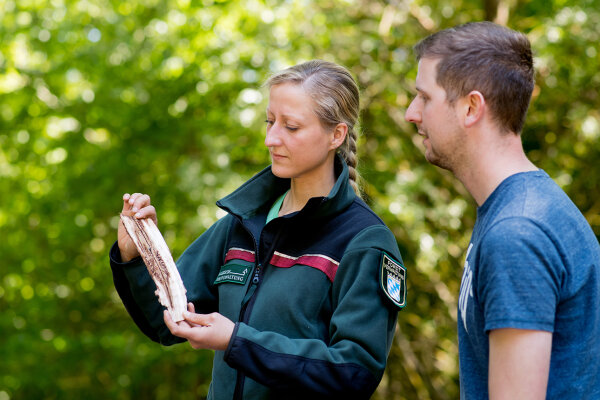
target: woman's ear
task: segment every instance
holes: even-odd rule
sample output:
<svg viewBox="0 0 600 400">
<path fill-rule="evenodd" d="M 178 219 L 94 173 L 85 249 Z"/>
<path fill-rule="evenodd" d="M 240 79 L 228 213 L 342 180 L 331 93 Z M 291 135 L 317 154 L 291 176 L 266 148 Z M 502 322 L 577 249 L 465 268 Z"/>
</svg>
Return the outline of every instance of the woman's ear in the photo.
<svg viewBox="0 0 600 400">
<path fill-rule="evenodd" d="M 348 127 L 346 123 L 338 123 L 334 128 L 332 134 L 330 146 L 330 150 L 336 149 L 341 146 L 344 142 L 348 131 Z"/>
<path fill-rule="evenodd" d="M 463 115 L 465 127 L 471 127 L 483 118 L 485 112 L 486 104 L 485 99 L 481 92 L 473 90 L 464 98 L 463 107 L 464 112 Z"/>
</svg>

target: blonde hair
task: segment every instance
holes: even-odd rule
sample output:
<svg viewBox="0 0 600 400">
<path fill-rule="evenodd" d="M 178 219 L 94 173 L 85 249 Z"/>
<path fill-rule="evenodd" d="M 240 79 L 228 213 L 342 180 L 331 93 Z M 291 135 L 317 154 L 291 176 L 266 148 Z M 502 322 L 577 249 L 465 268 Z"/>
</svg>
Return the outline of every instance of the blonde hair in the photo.
<svg viewBox="0 0 600 400">
<path fill-rule="evenodd" d="M 269 88 L 273 86 L 285 83 L 294 83 L 302 86 L 315 103 L 315 112 L 324 128 L 332 128 L 341 123 L 346 123 L 348 130 L 344 143 L 337 150 L 348 165 L 350 183 L 356 194 L 360 197 L 359 178 L 357 170 L 357 125 L 359 114 L 360 103 L 358 86 L 347 69 L 337 64 L 321 60 L 314 60 L 296 65 L 274 74 L 267 80 L 266 84 Z"/>
</svg>

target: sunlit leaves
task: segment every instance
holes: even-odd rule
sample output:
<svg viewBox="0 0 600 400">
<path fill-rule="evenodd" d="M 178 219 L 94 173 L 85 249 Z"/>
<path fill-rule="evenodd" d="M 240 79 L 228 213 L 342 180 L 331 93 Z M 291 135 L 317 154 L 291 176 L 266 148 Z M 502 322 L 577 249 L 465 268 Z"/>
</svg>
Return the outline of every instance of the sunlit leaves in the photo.
<svg viewBox="0 0 600 400">
<path fill-rule="evenodd" d="M 395 2 L 356 0 L 298 1 L 82 0 L 9 0 L 0 2 L 0 250 L 0 296 L 1 328 L 0 398 L 185 398 L 205 396 L 210 380 L 211 353 L 194 351 L 184 345 L 166 349 L 150 342 L 134 327 L 113 290 L 106 254 L 114 241 L 123 192 L 148 192 L 159 213 L 159 225 L 175 257 L 198 235 L 223 214 L 213 204 L 269 163 L 264 146 L 264 110 L 268 95 L 261 85 L 272 71 L 316 57 L 345 64 L 360 83 L 363 108 L 358 152 L 367 201 L 395 233 L 408 271 L 408 307 L 400 313 L 398 331 L 378 398 L 457 398 L 456 300 L 464 256 L 475 215 L 475 205 L 455 177 L 424 162 L 421 139 L 402 116 L 413 95 L 416 69 L 411 47 L 427 33 L 485 16 L 482 2 L 472 0 Z M 600 203 L 597 197 L 600 123 L 598 48 L 600 16 L 597 0 L 571 4 L 565 1 L 498 2 L 508 14 L 508 25 L 526 32 L 534 47 L 538 80 L 523 137 L 528 156 L 565 188 L 600 235 Z"/>
</svg>

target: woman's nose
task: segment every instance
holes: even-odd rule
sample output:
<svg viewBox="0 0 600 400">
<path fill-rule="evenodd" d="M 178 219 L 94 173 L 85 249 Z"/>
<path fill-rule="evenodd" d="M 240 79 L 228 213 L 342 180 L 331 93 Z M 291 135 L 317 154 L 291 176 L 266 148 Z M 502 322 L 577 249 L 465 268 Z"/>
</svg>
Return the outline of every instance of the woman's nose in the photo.
<svg viewBox="0 0 600 400">
<path fill-rule="evenodd" d="M 281 140 L 279 132 L 279 127 L 275 124 L 273 124 L 268 127 L 267 127 L 265 139 L 265 145 L 268 147 L 275 147 L 281 145 Z"/>
</svg>

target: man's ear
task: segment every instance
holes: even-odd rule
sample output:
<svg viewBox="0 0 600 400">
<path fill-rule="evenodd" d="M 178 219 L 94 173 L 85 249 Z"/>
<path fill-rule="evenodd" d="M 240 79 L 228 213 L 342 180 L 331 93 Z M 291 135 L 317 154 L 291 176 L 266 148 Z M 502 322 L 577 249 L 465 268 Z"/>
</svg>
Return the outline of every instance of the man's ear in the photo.
<svg viewBox="0 0 600 400">
<path fill-rule="evenodd" d="M 347 134 L 348 132 L 348 127 L 346 123 L 339 123 L 334 127 L 330 145 L 330 149 L 336 149 L 341 146 L 344 142 Z"/>
<path fill-rule="evenodd" d="M 471 127 L 483 118 L 485 112 L 486 104 L 485 99 L 481 92 L 474 90 L 464 97 L 462 102 L 461 102 L 465 127 Z"/>
</svg>

